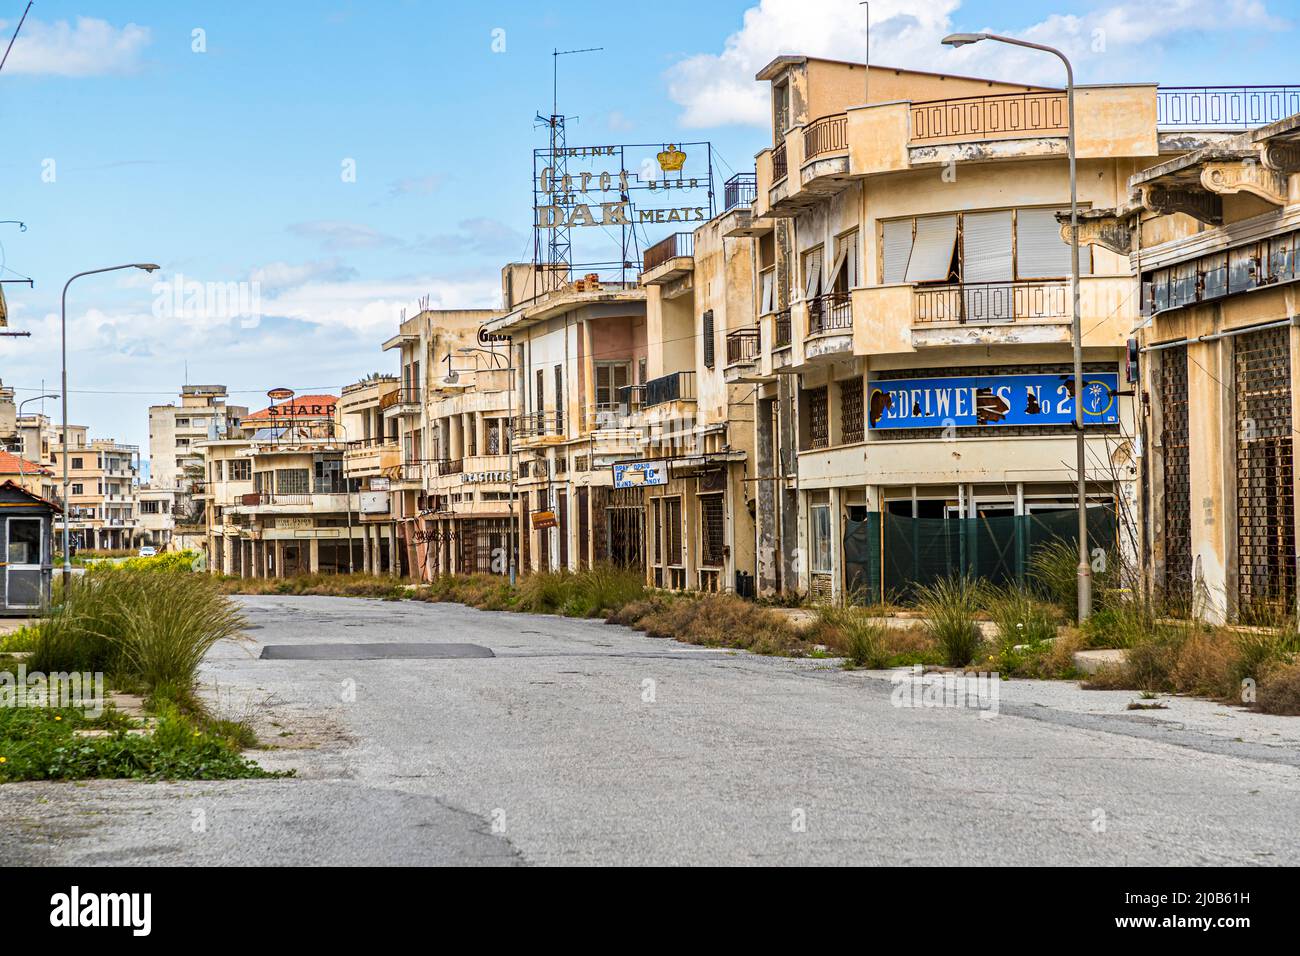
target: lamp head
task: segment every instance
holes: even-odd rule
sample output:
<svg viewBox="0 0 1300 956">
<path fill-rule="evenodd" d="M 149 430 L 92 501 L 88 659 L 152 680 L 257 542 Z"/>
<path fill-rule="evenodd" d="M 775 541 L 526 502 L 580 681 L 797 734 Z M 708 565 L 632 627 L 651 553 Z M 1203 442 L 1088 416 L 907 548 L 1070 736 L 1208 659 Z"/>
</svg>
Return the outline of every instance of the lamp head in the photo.
<svg viewBox="0 0 1300 956">
<path fill-rule="evenodd" d="M 156 271 L 160 268 L 157 264 L 149 263 L 136 263 L 135 267 L 149 273 Z"/>
<path fill-rule="evenodd" d="M 942 44 L 956 48 L 975 43 L 988 38 L 988 34 L 980 33 L 956 33 L 946 36 L 941 42 Z"/>
</svg>

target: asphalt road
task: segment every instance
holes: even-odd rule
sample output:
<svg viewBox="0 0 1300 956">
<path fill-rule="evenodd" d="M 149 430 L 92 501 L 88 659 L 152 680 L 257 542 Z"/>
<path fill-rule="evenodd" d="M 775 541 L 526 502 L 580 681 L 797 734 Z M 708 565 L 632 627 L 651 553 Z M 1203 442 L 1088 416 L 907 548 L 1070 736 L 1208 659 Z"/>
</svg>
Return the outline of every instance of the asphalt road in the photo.
<svg viewBox="0 0 1300 956">
<path fill-rule="evenodd" d="M 1083 691 L 1064 683 L 1001 682 L 996 716 L 972 707 L 897 707 L 889 674 L 840 671 L 833 662 L 784 660 L 690 647 L 595 622 L 482 612 L 457 606 L 306 597 L 243 598 L 253 627 L 243 640 L 218 645 L 203 668 L 203 681 L 222 712 L 250 717 L 273 748 L 257 757 L 269 767 L 298 769 L 296 779 L 147 785 L 122 782 L 6 785 L 0 792 L 0 864 L 853 864 L 1299 864 L 1300 719 L 1270 718 L 1203 701 L 1170 699 L 1167 711 L 1128 711 L 1132 693 Z M 475 644 L 493 656 L 429 656 L 418 647 L 397 660 L 314 646 L 297 659 L 261 659 L 264 645 Z"/>
</svg>

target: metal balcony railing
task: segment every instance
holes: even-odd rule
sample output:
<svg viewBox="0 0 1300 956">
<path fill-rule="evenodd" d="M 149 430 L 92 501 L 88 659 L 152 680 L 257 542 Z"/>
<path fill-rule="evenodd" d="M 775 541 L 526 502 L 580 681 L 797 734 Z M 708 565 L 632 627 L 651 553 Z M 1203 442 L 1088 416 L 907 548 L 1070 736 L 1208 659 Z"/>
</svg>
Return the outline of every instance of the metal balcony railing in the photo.
<svg viewBox="0 0 1300 956">
<path fill-rule="evenodd" d="M 1068 113 L 1066 93 L 1059 91 L 1003 94 L 919 102 L 911 106 L 911 142 L 915 144 L 951 138 L 981 139 L 1002 138 L 1019 133 L 1034 135 L 1066 135 L 1068 131 Z"/>
<path fill-rule="evenodd" d="M 629 405 L 623 401 L 612 403 L 599 403 L 590 407 L 587 419 L 587 428 L 592 431 L 627 428 L 631 427 L 628 421 L 631 411 Z"/>
<path fill-rule="evenodd" d="M 772 163 L 773 171 L 772 176 L 774 185 L 785 179 L 788 173 L 787 164 L 787 155 L 786 144 L 784 141 L 775 147 L 772 153 Z"/>
<path fill-rule="evenodd" d="M 808 125 L 804 132 L 805 160 L 812 159 L 822 154 L 847 150 L 847 114 L 839 114 L 820 118 Z"/>
<path fill-rule="evenodd" d="M 563 418 L 554 412 L 535 412 L 515 417 L 513 432 L 517 439 L 521 441 L 552 436 L 563 436 L 565 432 Z"/>
<path fill-rule="evenodd" d="M 938 286 L 917 286 L 914 291 L 914 324 L 919 325 L 946 323 L 977 324 L 999 324 L 1023 321 L 1065 319 L 1068 314 L 1068 284 L 1063 281 L 1023 281 L 1019 282 L 973 283 Z"/>
<path fill-rule="evenodd" d="M 727 366 L 752 363 L 756 360 L 760 349 L 760 333 L 758 327 L 747 327 L 728 332 L 726 338 Z"/>
<path fill-rule="evenodd" d="M 774 313 L 774 326 L 773 349 L 780 349 L 790 347 L 792 342 L 791 314 L 789 308 Z"/>
<path fill-rule="evenodd" d="M 674 258 L 693 256 L 693 233 L 685 232 L 678 232 L 669 236 L 646 249 L 643 255 L 643 271 L 648 272 Z"/>
<path fill-rule="evenodd" d="M 847 292 L 830 292 L 814 298 L 808 302 L 809 336 L 853 328 L 851 298 Z"/>
<path fill-rule="evenodd" d="M 428 466 L 428 471 L 431 476 L 437 477 L 464 473 L 464 459 L 438 458 L 436 459 L 427 459 L 423 462 Z"/>
<path fill-rule="evenodd" d="M 396 406 L 417 405 L 421 403 L 422 390 L 418 388 L 400 388 L 384 395 L 380 400 L 379 406 L 382 411 Z"/>
<path fill-rule="evenodd" d="M 380 436 L 348 441 L 344 447 L 347 453 L 360 452 L 385 447 L 395 446 L 398 442 L 396 437 Z"/>
<path fill-rule="evenodd" d="M 733 174 L 724 184 L 724 211 L 729 211 L 739 206 L 750 206 L 756 197 L 756 173 L 751 172 Z"/>
<path fill-rule="evenodd" d="M 1157 124 L 1158 128 L 1243 129 L 1267 125 L 1300 112 L 1300 86 L 1218 86 L 1214 87 L 1162 87 L 1157 90 Z"/>
<path fill-rule="evenodd" d="M 692 400 L 696 398 L 695 371 L 679 371 L 646 382 L 645 387 L 644 407 L 651 407 L 671 401 Z"/>
</svg>

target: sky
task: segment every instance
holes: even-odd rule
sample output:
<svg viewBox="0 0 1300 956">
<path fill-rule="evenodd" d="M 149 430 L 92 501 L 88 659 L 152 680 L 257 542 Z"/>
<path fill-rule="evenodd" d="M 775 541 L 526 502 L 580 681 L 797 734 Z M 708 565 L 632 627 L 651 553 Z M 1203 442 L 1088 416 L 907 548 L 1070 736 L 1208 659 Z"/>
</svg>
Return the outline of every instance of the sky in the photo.
<svg viewBox="0 0 1300 956">
<path fill-rule="evenodd" d="M 855 0 L 657 0 L 652 4 L 374 0 L 167 2 L 36 0 L 0 76 L 0 217 L 27 225 L 0 224 L 0 279 L 31 278 L 35 285 L 5 284 L 12 330 L 31 331 L 30 338 L 0 338 L 0 379 L 23 399 L 58 390 L 60 291 L 76 272 L 133 262 L 158 263 L 157 274 L 133 270 L 77 279 L 68 292 L 69 420 L 147 451 L 147 405 L 174 401 L 181 384 L 226 384 L 235 403 L 263 408 L 269 387 L 331 393 L 371 372 L 396 370 L 379 345 L 426 296 L 432 309 L 499 306 L 501 263 L 532 258 L 532 150 L 546 142 L 533 117 L 550 112 L 552 50 L 601 46 L 601 51 L 560 58 L 558 103 L 570 119 L 568 144 L 711 142 L 718 184 L 768 144 L 766 92 L 753 75 L 776 55 L 791 53 L 861 60 L 866 43 L 864 7 Z M 876 0 L 870 6 L 872 63 L 1059 85 L 1056 59 L 987 42 L 953 51 L 938 42 L 948 32 L 993 31 L 1063 47 L 1073 58 L 1079 82 L 1158 82 L 1163 85 L 1300 84 L 1296 48 L 1300 0 L 926 0 Z M 185 306 L 186 283 L 242 283 L 251 316 Z M 0 0 L 0 55 L 27 0 Z"/>
</svg>

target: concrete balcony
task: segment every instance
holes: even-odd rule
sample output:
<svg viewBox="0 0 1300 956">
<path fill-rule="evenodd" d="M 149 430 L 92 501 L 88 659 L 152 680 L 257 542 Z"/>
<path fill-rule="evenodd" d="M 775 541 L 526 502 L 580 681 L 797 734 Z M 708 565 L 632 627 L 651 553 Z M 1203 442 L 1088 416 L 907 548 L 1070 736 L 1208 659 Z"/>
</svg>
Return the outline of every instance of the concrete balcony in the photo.
<svg viewBox="0 0 1300 956">
<path fill-rule="evenodd" d="M 723 370 L 724 381 L 729 384 L 758 382 L 766 380 L 759 372 L 761 348 L 761 339 L 760 328 L 756 325 L 729 331 L 726 336 L 726 364 Z"/>
<path fill-rule="evenodd" d="M 300 494 L 253 492 L 240 497 L 239 505 L 227 509 L 234 514 L 271 514 L 344 513 L 350 509 L 349 495 L 342 493 L 310 493 Z"/>
<path fill-rule="evenodd" d="M 417 388 L 399 388 L 383 396 L 380 400 L 380 408 L 385 418 L 419 416 L 422 410 L 423 398 L 422 390 Z"/>
<path fill-rule="evenodd" d="M 831 292 L 802 303 L 807 319 L 807 335 L 804 342 L 804 360 L 813 364 L 819 360 L 832 360 L 854 353 L 852 296 L 847 292 Z"/>
<path fill-rule="evenodd" d="M 1065 91 L 1053 89 L 1031 90 L 919 102 L 890 102 L 848 109 L 849 175 L 862 176 L 958 162 L 1026 159 L 1067 155 L 1068 112 Z M 1156 87 L 1153 83 L 1122 86 L 1076 86 L 1076 148 L 1080 159 L 1157 156 L 1159 152 Z"/>
<path fill-rule="evenodd" d="M 394 467 L 400 463 L 400 449 L 396 440 L 385 437 L 356 440 L 346 443 L 344 457 L 344 467 L 347 474 L 354 477 L 369 477 L 382 475 L 386 469 Z"/>
<path fill-rule="evenodd" d="M 671 235 L 647 248 L 643 256 L 643 269 L 640 276 L 641 285 L 666 285 L 690 275 L 694 270 L 693 248 L 694 234 L 689 232 L 679 232 Z"/>
<path fill-rule="evenodd" d="M 980 283 L 934 286 L 892 285 L 857 289 L 852 292 L 854 352 L 860 355 L 899 353 L 939 347 L 1070 344 L 1073 319 L 1067 280 L 1037 280 L 1005 283 Z M 1138 301 L 1131 276 L 1084 276 L 1080 282 L 1080 307 L 1085 347 L 1121 347 L 1138 317 Z"/>
<path fill-rule="evenodd" d="M 512 432 L 519 448 L 536 448 L 563 443 L 566 439 L 566 423 L 562 416 L 553 411 L 543 411 L 516 416 L 513 425 Z"/>
</svg>

